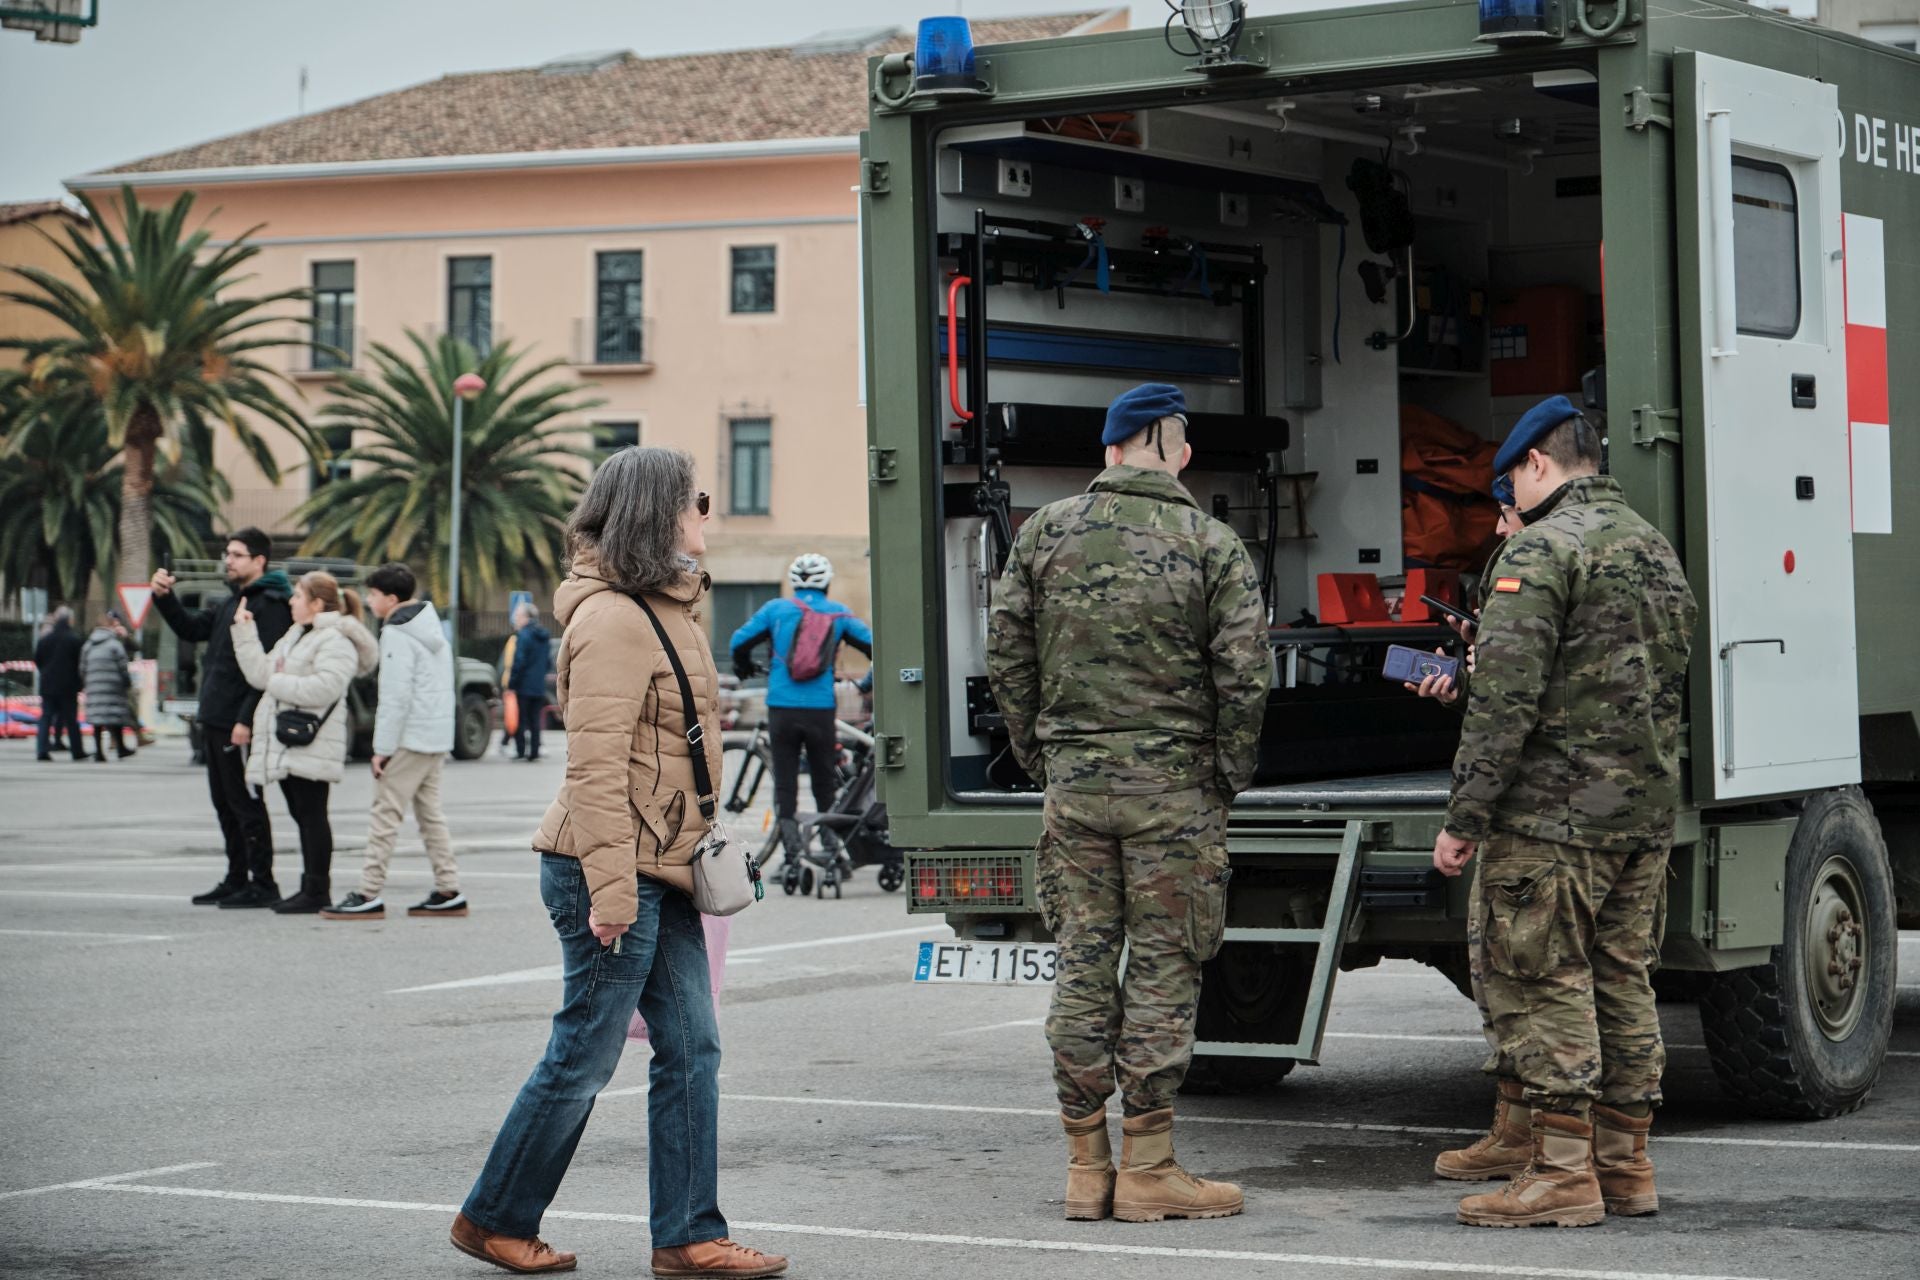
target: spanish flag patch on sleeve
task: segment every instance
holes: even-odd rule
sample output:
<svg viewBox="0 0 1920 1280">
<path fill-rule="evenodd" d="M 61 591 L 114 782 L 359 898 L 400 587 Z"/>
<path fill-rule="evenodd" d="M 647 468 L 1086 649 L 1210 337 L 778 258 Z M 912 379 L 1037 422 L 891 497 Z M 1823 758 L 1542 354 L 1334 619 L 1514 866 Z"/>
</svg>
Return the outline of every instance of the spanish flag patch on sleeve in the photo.
<svg viewBox="0 0 1920 1280">
<path fill-rule="evenodd" d="M 1518 593 L 1522 587 L 1522 580 L 1515 577 L 1502 577 L 1495 580 L 1494 587 L 1495 592 L 1512 593 Z"/>
</svg>

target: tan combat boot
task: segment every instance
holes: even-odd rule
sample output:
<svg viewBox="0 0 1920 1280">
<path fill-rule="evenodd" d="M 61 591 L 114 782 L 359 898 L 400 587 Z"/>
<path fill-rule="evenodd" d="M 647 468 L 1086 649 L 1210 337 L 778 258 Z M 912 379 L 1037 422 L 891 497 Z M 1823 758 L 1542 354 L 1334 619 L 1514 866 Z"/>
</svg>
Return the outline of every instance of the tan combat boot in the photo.
<svg viewBox="0 0 1920 1280">
<path fill-rule="evenodd" d="M 1088 1117 L 1077 1119 L 1061 1114 L 1069 1148 L 1068 1180 L 1065 1201 L 1065 1215 L 1068 1220 L 1103 1220 L 1111 1215 L 1116 1174 L 1112 1162 L 1106 1109 L 1103 1107 Z"/>
<path fill-rule="evenodd" d="M 1460 1202 L 1456 1219 L 1464 1224 L 1487 1227 L 1537 1226 L 1575 1227 L 1595 1225 L 1603 1221 L 1607 1210 L 1593 1168 L 1593 1125 L 1577 1115 L 1534 1110 L 1531 1127 L 1532 1155 L 1529 1167 L 1498 1192 L 1469 1197 Z"/>
<path fill-rule="evenodd" d="M 1530 1109 L 1524 1099 L 1524 1086 L 1519 1082 L 1500 1078 L 1494 1121 L 1489 1133 L 1468 1147 L 1443 1152 L 1435 1159 L 1434 1172 L 1440 1178 L 1464 1181 L 1482 1181 L 1517 1176 L 1527 1168 L 1532 1152 L 1529 1125 Z"/>
<path fill-rule="evenodd" d="M 1123 1221 L 1152 1222 L 1170 1218 L 1220 1218 L 1241 1213 L 1245 1202 L 1238 1186 L 1193 1177 L 1176 1162 L 1172 1138 L 1173 1112 L 1169 1107 L 1123 1120 L 1123 1153 L 1114 1192 L 1112 1215 Z"/>
<path fill-rule="evenodd" d="M 1653 1166 L 1646 1154 L 1646 1144 L 1653 1117 L 1634 1117 L 1601 1104 L 1593 1107 L 1595 1169 L 1607 1212 L 1623 1216 L 1651 1215 L 1659 1212 Z"/>
</svg>

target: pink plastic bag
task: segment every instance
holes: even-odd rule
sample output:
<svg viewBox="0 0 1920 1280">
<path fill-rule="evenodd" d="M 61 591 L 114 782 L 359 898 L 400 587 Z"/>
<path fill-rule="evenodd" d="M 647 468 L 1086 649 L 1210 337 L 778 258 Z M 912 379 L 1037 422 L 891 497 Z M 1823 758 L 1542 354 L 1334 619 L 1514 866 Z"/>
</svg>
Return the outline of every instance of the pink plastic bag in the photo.
<svg viewBox="0 0 1920 1280">
<path fill-rule="evenodd" d="M 701 915 L 704 930 L 710 978 L 710 989 L 717 1013 L 718 1001 L 722 986 L 731 918 Z M 646 1041 L 649 1037 L 647 1025 L 637 1010 L 631 1017 L 627 1036 L 629 1040 Z"/>
</svg>

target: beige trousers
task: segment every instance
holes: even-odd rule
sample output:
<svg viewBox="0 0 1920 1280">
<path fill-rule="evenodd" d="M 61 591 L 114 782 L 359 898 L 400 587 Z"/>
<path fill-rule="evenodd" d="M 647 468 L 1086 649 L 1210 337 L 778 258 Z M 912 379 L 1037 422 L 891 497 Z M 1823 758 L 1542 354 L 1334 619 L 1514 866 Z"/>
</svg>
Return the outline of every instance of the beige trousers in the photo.
<svg viewBox="0 0 1920 1280">
<path fill-rule="evenodd" d="M 380 896 L 385 883 L 396 837 L 409 805 L 413 808 L 433 873 L 436 891 L 459 893 L 457 868 L 441 806 L 440 784 L 444 755 L 399 749 L 388 760 L 376 785 L 371 811 L 360 893 L 370 899 Z"/>
</svg>

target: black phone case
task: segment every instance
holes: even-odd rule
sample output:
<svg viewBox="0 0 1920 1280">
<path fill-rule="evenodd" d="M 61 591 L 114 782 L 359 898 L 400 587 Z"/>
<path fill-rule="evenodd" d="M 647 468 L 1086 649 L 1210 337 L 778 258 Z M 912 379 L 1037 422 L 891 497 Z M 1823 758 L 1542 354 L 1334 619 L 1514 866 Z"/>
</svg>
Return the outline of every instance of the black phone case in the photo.
<svg viewBox="0 0 1920 1280">
<path fill-rule="evenodd" d="M 1457 679 L 1459 659 L 1398 645 L 1389 645 L 1382 673 L 1386 679 L 1417 684 L 1428 675 L 1442 675 Z"/>
</svg>

